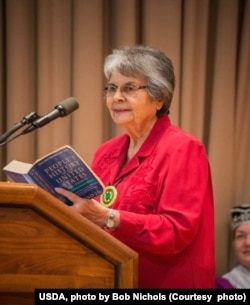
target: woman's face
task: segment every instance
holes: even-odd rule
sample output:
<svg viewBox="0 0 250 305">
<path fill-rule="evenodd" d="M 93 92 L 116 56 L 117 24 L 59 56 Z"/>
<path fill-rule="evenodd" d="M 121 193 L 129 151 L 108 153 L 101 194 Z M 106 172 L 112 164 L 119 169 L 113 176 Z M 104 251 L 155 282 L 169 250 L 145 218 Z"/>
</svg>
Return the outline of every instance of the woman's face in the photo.
<svg viewBox="0 0 250 305">
<path fill-rule="evenodd" d="M 250 223 L 245 223 L 240 225 L 236 228 L 234 240 L 234 247 L 236 255 L 240 263 L 244 266 L 249 270 L 250 270 Z"/>
<path fill-rule="evenodd" d="M 152 98 L 148 93 L 147 88 L 142 88 L 137 90 L 133 90 L 133 88 L 137 88 L 141 86 L 146 86 L 144 78 L 130 76 L 126 76 L 114 71 L 107 85 L 111 88 L 111 92 L 106 94 L 106 104 L 111 116 L 115 123 L 129 130 L 134 128 L 139 129 L 147 128 L 147 126 L 156 120 L 156 111 L 162 107 L 162 102 L 154 100 Z"/>
</svg>

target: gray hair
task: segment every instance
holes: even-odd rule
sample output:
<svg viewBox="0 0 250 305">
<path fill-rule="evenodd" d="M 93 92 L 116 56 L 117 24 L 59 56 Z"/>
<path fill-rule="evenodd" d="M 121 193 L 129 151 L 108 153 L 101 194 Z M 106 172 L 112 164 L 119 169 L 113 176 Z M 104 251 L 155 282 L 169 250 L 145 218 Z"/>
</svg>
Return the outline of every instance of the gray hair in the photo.
<svg viewBox="0 0 250 305">
<path fill-rule="evenodd" d="M 139 45 L 134 47 L 125 46 L 118 49 L 114 49 L 112 53 L 106 57 L 104 64 L 104 73 L 107 80 L 111 78 L 113 72 L 117 71 L 122 74 L 128 76 L 143 76 L 148 87 L 148 92 L 152 98 L 163 102 L 163 106 L 157 113 L 158 117 L 164 113 L 169 113 L 169 109 L 171 104 L 175 86 L 175 78 L 173 65 L 171 60 L 162 52 L 151 47 Z"/>
</svg>

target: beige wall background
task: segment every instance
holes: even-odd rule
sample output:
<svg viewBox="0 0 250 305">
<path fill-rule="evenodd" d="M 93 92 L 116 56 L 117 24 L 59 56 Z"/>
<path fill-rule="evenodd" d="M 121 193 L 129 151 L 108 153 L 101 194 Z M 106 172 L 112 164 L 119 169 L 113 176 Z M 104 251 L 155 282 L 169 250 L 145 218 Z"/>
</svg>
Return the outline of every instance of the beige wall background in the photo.
<svg viewBox="0 0 250 305">
<path fill-rule="evenodd" d="M 104 85 L 103 70 L 103 59 L 113 48 L 126 44 L 132 45 L 139 44 L 149 45 L 162 50 L 173 60 L 177 81 L 177 85 L 170 115 L 172 122 L 198 137 L 206 145 L 211 166 L 213 179 L 215 203 L 217 275 L 224 272 L 230 267 L 230 242 L 229 209 L 234 205 L 250 201 L 250 165 L 248 156 L 250 152 L 250 0 L 0 0 L 0 136 L 26 115 L 33 111 L 40 115 L 48 113 L 59 103 L 70 96 L 75 97 L 81 106 L 78 110 L 67 117 L 58 119 L 32 133 L 19 137 L 0 148 L 0 168 L 13 159 L 31 162 L 54 149 L 66 144 L 71 144 L 87 162 L 91 162 L 93 153 L 101 142 L 121 132 L 117 127 L 113 125 L 106 110 L 102 95 L 102 89 Z M 0 171 L 0 180 L 5 180 L 4 174 Z"/>
</svg>

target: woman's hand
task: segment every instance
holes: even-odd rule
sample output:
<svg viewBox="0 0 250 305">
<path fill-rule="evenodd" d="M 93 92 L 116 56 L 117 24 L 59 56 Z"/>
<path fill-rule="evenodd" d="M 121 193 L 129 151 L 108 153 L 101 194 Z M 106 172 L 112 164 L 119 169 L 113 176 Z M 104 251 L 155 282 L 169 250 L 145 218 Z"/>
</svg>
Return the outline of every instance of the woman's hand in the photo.
<svg viewBox="0 0 250 305">
<path fill-rule="evenodd" d="M 84 216 L 94 223 L 100 226 L 104 226 L 106 222 L 108 217 L 109 209 L 103 206 L 97 201 L 93 199 L 86 199 L 82 198 L 75 194 L 62 188 L 55 188 L 55 191 L 69 199 L 73 204 L 72 207 L 78 212 L 82 215 Z"/>
</svg>

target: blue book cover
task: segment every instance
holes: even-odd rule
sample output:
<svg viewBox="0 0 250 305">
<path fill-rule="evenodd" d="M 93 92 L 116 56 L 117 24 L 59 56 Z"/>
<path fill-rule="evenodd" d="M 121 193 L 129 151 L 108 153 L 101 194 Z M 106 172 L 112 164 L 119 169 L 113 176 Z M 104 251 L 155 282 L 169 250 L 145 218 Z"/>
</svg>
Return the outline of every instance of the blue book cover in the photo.
<svg viewBox="0 0 250 305">
<path fill-rule="evenodd" d="M 35 183 L 47 191 L 67 204 L 72 205 L 70 201 L 53 190 L 56 187 L 62 187 L 74 193 L 83 198 L 91 199 L 102 194 L 104 189 L 104 185 L 91 169 L 76 152 L 73 148 L 67 145 L 60 148 L 54 151 L 38 160 L 32 165 L 14 160 L 3 169 L 9 178 L 17 182 L 22 182 Z"/>
</svg>

